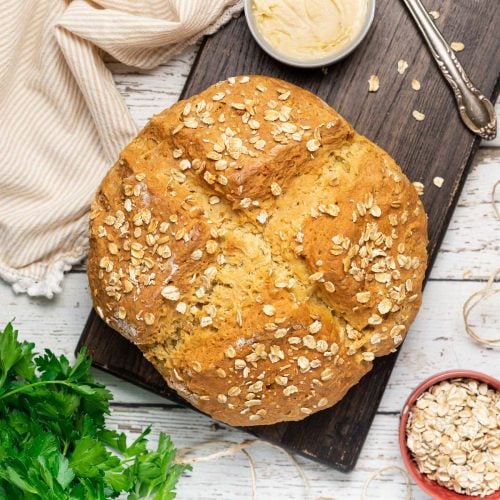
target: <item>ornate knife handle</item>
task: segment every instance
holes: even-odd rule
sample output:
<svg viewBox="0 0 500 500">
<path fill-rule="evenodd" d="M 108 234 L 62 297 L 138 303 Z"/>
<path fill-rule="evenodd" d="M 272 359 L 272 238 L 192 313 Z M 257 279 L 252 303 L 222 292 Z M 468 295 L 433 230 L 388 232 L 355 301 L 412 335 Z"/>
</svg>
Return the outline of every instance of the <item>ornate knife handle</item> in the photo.
<svg viewBox="0 0 500 500">
<path fill-rule="evenodd" d="M 496 136 L 496 117 L 493 105 L 475 86 L 469 78 L 452 50 L 443 37 L 420 0 L 404 0 L 416 23 L 423 35 L 443 75 L 453 90 L 461 118 L 467 127 L 476 134 L 487 140 L 493 140 Z"/>
</svg>

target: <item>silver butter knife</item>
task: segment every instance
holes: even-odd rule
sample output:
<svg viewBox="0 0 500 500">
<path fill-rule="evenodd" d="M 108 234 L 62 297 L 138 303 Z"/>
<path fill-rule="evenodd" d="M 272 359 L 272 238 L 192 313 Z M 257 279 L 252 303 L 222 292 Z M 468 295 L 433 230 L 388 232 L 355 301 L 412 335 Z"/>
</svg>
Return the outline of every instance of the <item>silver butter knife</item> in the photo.
<svg viewBox="0 0 500 500">
<path fill-rule="evenodd" d="M 476 87 L 471 81 L 453 51 L 445 40 L 420 0 L 403 0 L 423 35 L 433 56 L 446 80 L 453 90 L 461 118 L 467 127 L 474 133 L 487 140 L 493 140 L 496 136 L 496 117 L 493 105 Z"/>
</svg>

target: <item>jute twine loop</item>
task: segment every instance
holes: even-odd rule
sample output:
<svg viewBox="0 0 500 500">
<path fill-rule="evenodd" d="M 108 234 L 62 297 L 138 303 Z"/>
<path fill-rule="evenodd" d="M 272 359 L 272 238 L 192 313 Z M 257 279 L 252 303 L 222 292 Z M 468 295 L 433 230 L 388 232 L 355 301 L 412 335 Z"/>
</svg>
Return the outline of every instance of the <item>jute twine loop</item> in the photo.
<svg viewBox="0 0 500 500">
<path fill-rule="evenodd" d="M 496 181 L 493 187 L 491 195 L 491 201 L 496 217 L 497 220 L 500 220 L 500 210 L 497 203 L 496 198 L 496 190 L 498 185 L 500 185 L 500 180 L 499 180 L 497 181 Z"/>
<path fill-rule="evenodd" d="M 469 317 L 471 312 L 481 301 L 485 300 L 495 294 L 500 292 L 500 288 L 493 286 L 500 272 L 500 268 L 498 268 L 490 276 L 485 287 L 472 294 L 466 301 L 463 306 L 463 318 L 466 332 L 473 340 L 482 345 L 490 347 L 500 347 L 500 338 L 491 339 L 482 337 L 474 330 L 470 323 Z M 491 193 L 491 203 L 497 220 L 500 221 L 500 210 L 496 198 L 496 191 L 499 184 L 500 186 L 500 180 L 497 180 L 493 186 Z"/>
<path fill-rule="evenodd" d="M 411 486 L 411 481 L 409 475 L 406 470 L 398 466 L 394 465 L 390 465 L 379 469 L 372 474 L 367 480 L 364 485 L 361 497 L 361 500 L 366 500 L 368 491 L 370 485 L 372 481 L 386 472 L 390 470 L 400 472 L 405 480 L 406 485 L 406 489 L 405 500 L 411 500 L 412 489 Z"/>
<path fill-rule="evenodd" d="M 491 347 L 500 347 L 500 338 L 491 339 L 482 337 L 478 334 L 476 332 L 470 323 L 469 317 L 472 310 L 482 301 L 500 292 L 500 287 L 493 286 L 497 277 L 500 273 L 500 268 L 497 268 L 491 275 L 485 287 L 472 294 L 466 301 L 463 306 L 463 317 L 466 331 L 470 337 L 480 344 Z"/>
<path fill-rule="evenodd" d="M 240 450 L 246 457 L 250 466 L 252 477 L 252 499 L 257 500 L 257 476 L 255 463 L 247 448 L 256 443 L 261 443 L 274 448 L 285 454 L 296 468 L 302 480 L 305 491 L 305 498 L 310 498 L 310 484 L 302 468 L 293 455 L 284 449 L 271 443 L 257 439 L 247 439 L 239 443 L 226 440 L 214 440 L 206 443 L 202 443 L 191 447 L 178 450 L 176 459 L 176 463 L 183 464 L 210 461 L 218 459 L 223 457 L 235 455 Z M 224 449 L 207 455 L 188 458 L 186 456 L 197 450 L 220 444 L 227 445 Z"/>
<path fill-rule="evenodd" d="M 223 457 L 232 456 L 240 451 L 244 453 L 249 463 L 252 477 L 252 499 L 257 500 L 257 476 L 255 463 L 247 448 L 254 444 L 259 443 L 275 448 L 286 455 L 297 470 L 302 480 L 305 492 L 305 499 L 312 498 L 310 484 L 303 469 L 292 454 L 280 447 L 271 443 L 257 439 L 247 439 L 239 443 L 227 440 L 215 440 L 205 443 L 198 444 L 191 447 L 178 450 L 176 459 L 176 463 L 182 464 L 202 462 L 216 460 Z M 375 479 L 387 471 L 391 470 L 400 472 L 405 480 L 406 486 L 406 491 L 405 500 L 411 500 L 411 482 L 408 473 L 401 467 L 395 465 L 391 465 L 377 470 L 365 482 L 361 496 L 361 500 L 366 500 L 370 483 Z M 214 446 L 215 445 L 227 445 L 224 449 L 207 455 L 197 456 L 189 458 L 187 456 L 198 450 Z"/>
</svg>

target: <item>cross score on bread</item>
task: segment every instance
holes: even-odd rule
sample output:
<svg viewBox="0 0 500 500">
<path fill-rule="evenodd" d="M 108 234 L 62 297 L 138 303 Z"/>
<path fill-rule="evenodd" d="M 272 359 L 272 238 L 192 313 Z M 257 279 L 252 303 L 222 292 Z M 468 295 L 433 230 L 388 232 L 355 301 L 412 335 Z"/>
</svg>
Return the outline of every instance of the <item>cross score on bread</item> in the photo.
<svg viewBox="0 0 500 500">
<path fill-rule="evenodd" d="M 109 325 L 139 347 L 172 388 L 193 405 L 217 419 L 233 425 L 260 425 L 302 418 L 335 404 L 371 369 L 374 358 L 393 352 L 403 339 L 420 306 L 422 283 L 426 267 L 427 219 L 417 191 L 387 153 L 352 129 L 348 122 L 314 94 L 286 82 L 263 76 L 242 76 L 225 80 L 157 115 L 124 150 L 103 181 L 92 205 L 88 273 L 95 309 Z"/>
</svg>

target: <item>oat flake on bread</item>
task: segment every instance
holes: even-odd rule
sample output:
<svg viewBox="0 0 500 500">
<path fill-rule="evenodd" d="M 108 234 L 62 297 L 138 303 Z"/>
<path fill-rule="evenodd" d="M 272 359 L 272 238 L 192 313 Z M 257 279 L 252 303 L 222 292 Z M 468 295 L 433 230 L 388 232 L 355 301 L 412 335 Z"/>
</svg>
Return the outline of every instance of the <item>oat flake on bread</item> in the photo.
<svg viewBox="0 0 500 500">
<path fill-rule="evenodd" d="M 287 82 L 262 76 L 239 76 L 223 81 L 155 116 L 123 152 L 102 183 L 92 205 L 89 271 L 90 288 L 98 315 L 138 347 L 177 393 L 201 410 L 231 425 L 257 425 L 300 419 L 337 403 L 371 368 L 374 359 L 394 351 L 400 345 L 419 308 L 427 257 L 426 215 L 415 188 L 388 154 L 354 130 L 344 119 L 318 97 Z"/>
</svg>

